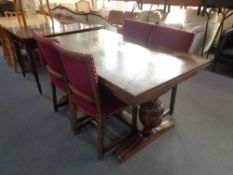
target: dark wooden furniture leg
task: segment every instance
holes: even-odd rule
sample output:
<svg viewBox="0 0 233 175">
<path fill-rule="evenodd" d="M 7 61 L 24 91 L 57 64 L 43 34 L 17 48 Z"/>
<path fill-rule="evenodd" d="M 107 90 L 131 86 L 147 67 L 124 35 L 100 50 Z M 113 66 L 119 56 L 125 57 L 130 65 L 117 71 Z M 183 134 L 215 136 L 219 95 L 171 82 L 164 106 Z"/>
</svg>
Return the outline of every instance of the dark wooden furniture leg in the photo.
<svg viewBox="0 0 233 175">
<path fill-rule="evenodd" d="M 21 48 L 18 44 L 18 43 L 13 41 L 14 46 L 15 50 L 15 53 L 19 63 L 23 76 L 24 78 L 26 75 L 24 65 L 22 58 L 23 57 L 21 52 Z M 15 64 L 17 64 L 16 62 Z"/>
<path fill-rule="evenodd" d="M 66 94 L 59 99 L 57 99 L 57 97 L 56 86 L 51 82 L 52 95 L 53 101 L 54 112 L 57 112 L 59 107 L 63 106 L 69 103 L 68 99 L 68 95 Z"/>
<path fill-rule="evenodd" d="M 56 89 L 55 85 L 51 82 L 52 96 L 53 100 L 54 112 L 57 112 L 58 109 L 57 104 L 57 98 Z"/>
<path fill-rule="evenodd" d="M 30 65 L 33 75 L 35 78 L 37 85 L 39 93 L 42 94 L 41 84 L 40 86 L 40 84 L 38 75 L 34 61 L 34 56 L 33 51 L 36 47 L 36 43 L 33 43 L 35 42 L 30 40 L 22 41 L 18 39 L 12 35 L 10 35 L 11 42 L 13 43 L 15 48 L 15 52 L 19 62 L 19 64 L 21 68 L 23 76 L 25 77 L 26 74 L 24 65 L 23 61 L 22 57 L 23 58 L 21 51 L 22 45 L 26 47 L 25 48 L 28 54 L 29 58 Z"/>
<path fill-rule="evenodd" d="M 127 142 L 120 146 L 116 151 L 117 159 L 122 162 L 126 160 L 133 155 L 149 144 L 154 140 L 174 126 L 174 125 L 171 121 L 167 120 L 163 120 L 164 112 L 164 108 L 160 101 L 158 100 L 153 101 L 155 102 L 149 102 L 141 104 L 140 108 L 139 117 L 144 127 L 143 131 L 139 131 L 130 138 L 129 138 Z"/>
<path fill-rule="evenodd" d="M 22 43 L 16 39 L 12 34 L 11 36 L 11 33 L 6 30 L 5 31 L 6 33 L 9 37 L 9 39 L 12 44 L 13 49 L 15 53 L 19 63 L 23 76 L 24 78 L 26 75 L 25 68 L 24 66 L 22 52 L 21 54 Z M 17 64 L 16 61 L 15 59 L 15 64 Z"/>
<path fill-rule="evenodd" d="M 70 100 L 69 101 L 69 106 L 70 116 L 71 126 L 75 135 L 76 134 L 78 133 L 77 116 L 77 108 L 75 104 Z"/>
<path fill-rule="evenodd" d="M 174 111 L 175 102 L 177 89 L 177 85 L 173 87 L 171 93 L 171 97 L 169 110 L 169 114 L 172 115 Z"/>
<path fill-rule="evenodd" d="M 36 81 L 37 87 L 40 94 L 42 94 L 41 84 L 40 83 L 38 75 L 35 64 L 34 59 L 33 48 L 34 50 L 34 43 L 28 42 L 26 44 L 25 42 L 26 49 L 29 56 L 29 59 L 31 67 L 32 72 L 34 77 Z"/>
</svg>

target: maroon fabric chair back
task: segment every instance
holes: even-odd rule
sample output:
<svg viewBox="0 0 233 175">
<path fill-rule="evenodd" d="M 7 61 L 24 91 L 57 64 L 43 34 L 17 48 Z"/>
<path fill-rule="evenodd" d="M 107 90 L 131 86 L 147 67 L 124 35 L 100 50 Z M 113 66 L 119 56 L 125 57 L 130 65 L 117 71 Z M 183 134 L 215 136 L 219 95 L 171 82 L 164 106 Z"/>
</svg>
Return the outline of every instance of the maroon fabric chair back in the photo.
<svg viewBox="0 0 233 175">
<path fill-rule="evenodd" d="M 51 69 L 57 73 L 61 75 L 63 75 L 63 67 L 61 62 L 54 48 L 51 43 L 53 42 L 51 41 L 55 41 L 55 40 L 43 37 L 43 36 L 36 31 L 34 30 L 32 30 L 32 33 L 34 37 L 36 40 L 38 48 L 45 62 L 50 68 Z"/>
<path fill-rule="evenodd" d="M 159 46 L 167 48 L 181 52 L 189 52 L 189 50 L 193 41 L 195 34 L 191 32 L 181 30 L 168 27 L 159 25 L 154 25 L 151 35 L 149 39 L 149 43 Z"/>
<path fill-rule="evenodd" d="M 58 53 L 62 63 L 70 86 L 72 91 L 76 91 L 75 95 L 80 95 L 79 98 L 85 97 L 81 100 L 92 102 L 95 103 L 96 97 L 95 91 L 97 90 L 98 80 L 98 76 L 96 73 L 94 62 L 92 55 L 84 54 L 70 51 L 62 47 L 59 43 L 53 42 L 53 46 L 54 46 Z M 90 100 L 87 99 L 92 99 Z"/>
<path fill-rule="evenodd" d="M 138 21 L 127 19 L 126 18 L 124 22 L 122 34 L 127 37 L 133 38 L 140 41 L 147 42 L 148 42 L 149 38 L 153 28 L 153 25 L 151 24 L 139 21 Z"/>
<path fill-rule="evenodd" d="M 64 68 L 69 88 L 69 107 L 70 111 L 71 123 L 73 129 L 75 133 L 79 132 L 82 127 L 89 123 L 89 118 L 90 116 L 96 119 L 97 126 L 98 132 L 98 156 L 100 160 L 103 159 L 104 153 L 112 148 L 121 142 L 125 138 L 125 134 L 121 137 L 117 139 L 111 140 L 110 144 L 106 145 L 104 138 L 104 121 L 105 117 L 109 117 L 116 113 L 121 111 L 126 108 L 126 105 L 112 96 L 111 94 L 99 88 L 98 77 L 95 67 L 93 56 L 88 54 L 83 54 L 78 52 L 74 52 L 66 49 L 62 47 L 59 43 L 53 41 L 52 45 L 54 46 L 58 53 Z M 77 119 L 77 111 L 81 111 L 85 114 L 84 118 Z M 88 119 L 85 119 L 87 114 Z"/>
</svg>

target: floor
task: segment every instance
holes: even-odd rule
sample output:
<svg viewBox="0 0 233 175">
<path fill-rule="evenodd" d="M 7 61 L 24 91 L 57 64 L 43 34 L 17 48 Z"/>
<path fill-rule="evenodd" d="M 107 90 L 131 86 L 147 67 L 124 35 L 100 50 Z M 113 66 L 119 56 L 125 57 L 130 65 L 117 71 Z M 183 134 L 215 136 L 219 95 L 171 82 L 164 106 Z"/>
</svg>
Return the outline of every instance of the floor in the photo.
<svg viewBox="0 0 233 175">
<path fill-rule="evenodd" d="M 97 175 L 107 174 L 112 175 L 135 175 L 139 174 L 156 175 L 233 175 L 233 82 L 232 78 L 207 71 L 202 71 L 191 79 L 179 84 L 175 112 L 171 118 L 175 121 L 175 127 L 124 163 L 120 164 L 110 151 L 102 162 L 97 159 L 96 142 L 96 130 L 92 128 L 88 128 L 82 133 L 76 136 L 72 132 L 70 126 L 67 107 L 60 109 L 59 112 L 53 112 L 51 96 L 48 76 L 45 70 L 41 68 L 39 72 L 43 90 L 43 96 L 37 92 L 35 82 L 29 73 L 25 79 L 20 73 L 14 73 L 13 69 L 6 64 L 0 55 L 0 95 L 1 99 L 0 104 L 0 175 L 7 175 L 78 175 L 94 174 Z M 169 93 L 161 98 L 167 104 Z M 124 127 L 120 125 L 117 125 L 119 129 Z"/>
</svg>

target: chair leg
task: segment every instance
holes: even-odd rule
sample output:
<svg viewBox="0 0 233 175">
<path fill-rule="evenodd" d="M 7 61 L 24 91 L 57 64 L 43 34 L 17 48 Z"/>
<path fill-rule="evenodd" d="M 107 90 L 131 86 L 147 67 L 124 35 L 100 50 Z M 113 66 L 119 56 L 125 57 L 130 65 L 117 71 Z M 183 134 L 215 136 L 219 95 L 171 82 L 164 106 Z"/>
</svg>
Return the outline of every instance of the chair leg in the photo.
<svg viewBox="0 0 233 175">
<path fill-rule="evenodd" d="M 169 114 L 172 115 L 174 111 L 175 102 L 177 89 L 177 85 L 172 88 L 171 97 L 170 103 Z"/>
<path fill-rule="evenodd" d="M 7 48 L 6 57 L 6 61 L 8 65 L 11 65 L 11 59 L 9 50 Z"/>
<path fill-rule="evenodd" d="M 68 96 L 67 94 L 61 98 L 60 99 L 60 100 L 57 99 L 56 86 L 51 82 L 52 95 L 53 101 L 54 112 L 57 112 L 59 107 L 63 106 L 64 105 L 68 104 L 68 100 L 67 96 Z"/>
<path fill-rule="evenodd" d="M 71 126 L 75 135 L 78 133 L 77 120 L 77 106 L 73 103 L 71 99 L 69 101 L 69 106 L 70 116 Z"/>
<path fill-rule="evenodd" d="M 14 66 L 13 64 L 14 68 L 15 73 L 17 73 L 17 63 L 16 58 L 17 57 L 13 56 L 14 62 Z"/>
<path fill-rule="evenodd" d="M 98 121 L 98 144 L 97 142 L 98 146 L 98 158 L 99 160 L 103 160 L 104 158 L 104 136 L 103 121 L 102 116 L 98 116 L 97 123 Z"/>
<path fill-rule="evenodd" d="M 57 104 L 58 106 L 57 102 L 57 98 L 56 89 L 55 85 L 51 82 L 52 95 L 53 101 L 54 111 L 57 112 L 58 110 Z"/>
<path fill-rule="evenodd" d="M 20 48 L 19 44 L 16 44 L 12 39 L 11 43 L 12 41 L 13 45 L 12 47 L 14 51 L 14 53 L 18 61 L 20 69 L 21 69 L 23 77 L 27 76 L 26 75 L 25 67 L 23 62 L 23 58 L 22 54 L 20 50 L 21 50 L 21 46 Z"/>
</svg>

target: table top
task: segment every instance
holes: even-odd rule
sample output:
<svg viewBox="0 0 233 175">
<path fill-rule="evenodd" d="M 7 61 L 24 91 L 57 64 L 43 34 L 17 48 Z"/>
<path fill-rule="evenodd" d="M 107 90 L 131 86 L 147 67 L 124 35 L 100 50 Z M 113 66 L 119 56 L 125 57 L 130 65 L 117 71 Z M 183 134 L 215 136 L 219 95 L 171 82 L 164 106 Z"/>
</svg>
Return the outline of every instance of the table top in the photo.
<svg viewBox="0 0 233 175">
<path fill-rule="evenodd" d="M 27 27 L 24 27 L 19 24 L 17 17 L 0 17 L 0 25 L 16 36 L 21 39 L 31 39 L 32 37 L 30 30 L 34 29 L 38 30 L 42 32 L 44 36 L 53 36 L 71 33 L 79 32 L 87 30 L 102 28 L 102 26 L 98 24 L 75 23 L 62 23 L 58 21 L 55 19 L 51 20 L 48 16 L 47 21 L 46 21 L 43 15 L 34 15 L 30 16 L 27 16 L 26 19 L 27 23 Z"/>
<path fill-rule="evenodd" d="M 133 42 L 119 34 L 102 29 L 100 30 L 55 37 L 62 45 L 74 51 L 92 54 L 96 65 L 97 72 L 103 84 L 116 96 L 127 103 L 132 105 L 136 105 L 146 101 L 153 100 L 161 95 L 170 89 L 175 85 L 193 75 L 193 74 L 209 65 L 210 61 L 192 56 L 188 54 L 174 52 L 146 44 L 139 44 Z"/>
</svg>

